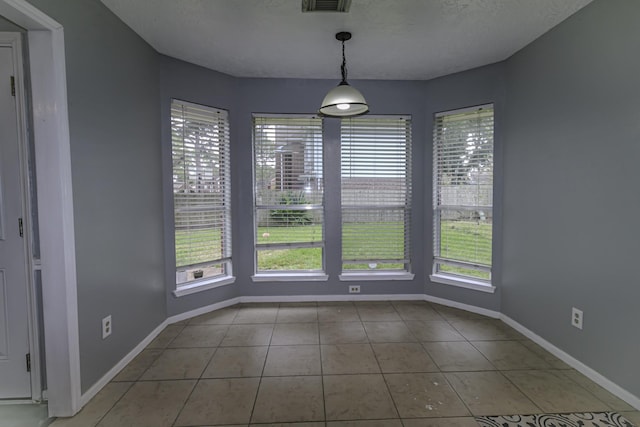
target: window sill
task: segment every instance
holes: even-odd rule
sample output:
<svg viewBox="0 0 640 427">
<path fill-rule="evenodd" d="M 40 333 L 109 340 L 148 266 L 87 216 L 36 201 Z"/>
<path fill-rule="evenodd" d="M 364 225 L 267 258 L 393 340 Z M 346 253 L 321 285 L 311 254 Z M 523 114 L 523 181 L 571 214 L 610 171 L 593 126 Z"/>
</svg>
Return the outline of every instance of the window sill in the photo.
<svg viewBox="0 0 640 427">
<path fill-rule="evenodd" d="M 340 281 L 369 281 L 402 280 L 413 280 L 415 275 L 411 273 L 405 272 L 380 272 L 376 273 L 344 273 L 339 276 Z"/>
<path fill-rule="evenodd" d="M 173 291 L 173 295 L 176 297 L 180 297 L 200 292 L 235 283 L 236 278 L 233 276 L 225 276 L 221 277 L 212 279 L 206 279 L 188 284 L 180 287 Z"/>
<path fill-rule="evenodd" d="M 323 273 L 289 273 L 291 274 L 283 273 L 262 273 L 251 276 L 252 282 L 287 282 L 310 281 L 327 281 L 329 276 Z"/>
<path fill-rule="evenodd" d="M 432 282 L 455 286 L 473 290 L 488 293 L 494 293 L 496 288 L 489 283 L 485 282 L 468 279 L 461 278 L 447 275 L 438 274 L 436 275 L 430 275 L 429 277 Z"/>
</svg>

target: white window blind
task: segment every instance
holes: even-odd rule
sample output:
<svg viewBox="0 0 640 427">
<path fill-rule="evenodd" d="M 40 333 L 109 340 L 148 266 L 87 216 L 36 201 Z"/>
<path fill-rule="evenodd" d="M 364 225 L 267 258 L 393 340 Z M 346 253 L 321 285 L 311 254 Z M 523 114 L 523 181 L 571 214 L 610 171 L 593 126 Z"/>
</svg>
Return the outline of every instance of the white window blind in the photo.
<svg viewBox="0 0 640 427">
<path fill-rule="evenodd" d="M 193 281 L 231 274 L 231 220 L 230 191 L 230 144 L 228 111 L 172 99 L 171 110 L 171 117 L 175 235 L 176 278 L 178 286 Z"/>
<path fill-rule="evenodd" d="M 255 208 L 254 212 L 255 234 L 256 269 L 257 273 L 302 271 L 307 272 L 324 272 L 324 202 L 322 121 L 318 116 L 295 115 L 254 115 L 253 125 L 255 193 Z"/>
<path fill-rule="evenodd" d="M 393 116 L 378 117 L 368 116 L 364 118 L 344 119 L 341 125 L 341 190 L 342 212 L 342 269 L 352 271 L 410 271 L 411 185 L 411 122 L 409 117 Z"/>
<path fill-rule="evenodd" d="M 484 281 L 491 281 L 493 197 L 493 153 L 494 113 L 492 104 L 466 109 L 436 114 L 434 128 L 433 208 L 434 228 L 434 274 L 444 274 Z"/>
</svg>

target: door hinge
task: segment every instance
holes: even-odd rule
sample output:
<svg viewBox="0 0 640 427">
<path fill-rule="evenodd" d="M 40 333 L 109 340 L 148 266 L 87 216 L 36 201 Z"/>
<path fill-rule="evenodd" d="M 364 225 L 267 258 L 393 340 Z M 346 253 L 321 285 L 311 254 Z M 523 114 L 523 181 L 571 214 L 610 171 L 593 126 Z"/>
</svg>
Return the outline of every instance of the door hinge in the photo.
<svg viewBox="0 0 640 427">
<path fill-rule="evenodd" d="M 24 230 L 23 227 L 23 219 L 21 218 L 18 219 L 19 225 L 19 236 L 22 237 L 23 237 Z"/>
<path fill-rule="evenodd" d="M 27 372 L 31 372 L 31 362 L 30 353 L 27 353 L 26 356 L 26 364 Z"/>
<path fill-rule="evenodd" d="M 11 95 L 15 97 L 15 77 L 13 76 L 10 77 L 11 85 Z"/>
</svg>

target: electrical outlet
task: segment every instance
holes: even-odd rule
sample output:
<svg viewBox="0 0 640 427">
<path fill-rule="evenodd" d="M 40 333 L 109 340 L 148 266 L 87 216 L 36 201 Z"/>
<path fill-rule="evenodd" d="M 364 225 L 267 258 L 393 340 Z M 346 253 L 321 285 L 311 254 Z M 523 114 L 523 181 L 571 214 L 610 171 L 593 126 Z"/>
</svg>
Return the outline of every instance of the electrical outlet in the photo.
<svg viewBox="0 0 640 427">
<path fill-rule="evenodd" d="M 110 314 L 102 319 L 102 339 L 105 339 L 112 334 L 112 319 Z"/>
<path fill-rule="evenodd" d="M 360 293 L 360 286 L 358 285 L 350 285 L 349 288 L 349 293 Z"/>
<path fill-rule="evenodd" d="M 583 311 L 573 307 L 572 310 L 572 317 L 571 322 L 572 326 L 573 326 L 581 330 L 583 329 Z"/>
</svg>

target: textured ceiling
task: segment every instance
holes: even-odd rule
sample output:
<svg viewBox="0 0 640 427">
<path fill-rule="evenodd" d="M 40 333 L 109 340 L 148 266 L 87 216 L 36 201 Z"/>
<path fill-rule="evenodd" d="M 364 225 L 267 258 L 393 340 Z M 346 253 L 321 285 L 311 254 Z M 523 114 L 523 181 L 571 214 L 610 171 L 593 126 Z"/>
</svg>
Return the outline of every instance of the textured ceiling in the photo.
<svg viewBox="0 0 640 427">
<path fill-rule="evenodd" d="M 349 13 L 301 13 L 301 0 L 102 0 L 103 3 L 160 53 L 236 76 L 257 77 L 338 78 L 341 58 L 340 43 L 333 38 L 337 31 L 351 31 L 354 37 L 345 44 L 350 79 L 427 79 L 504 60 L 590 2 L 592 0 L 353 0 Z"/>
</svg>

